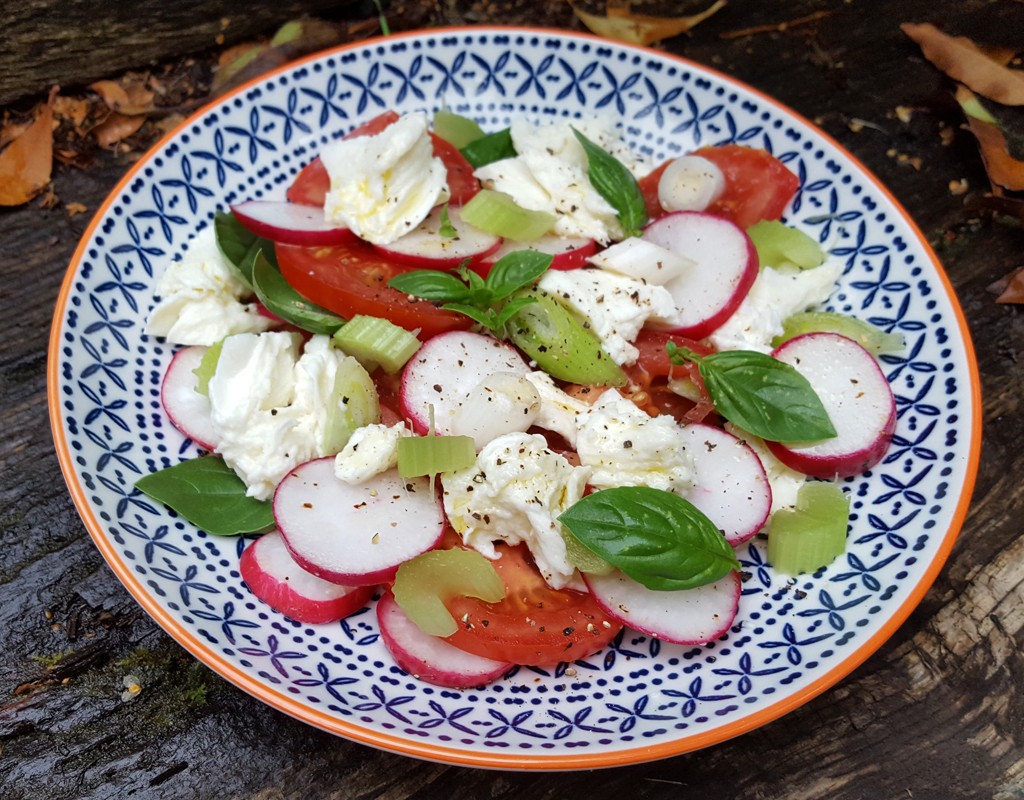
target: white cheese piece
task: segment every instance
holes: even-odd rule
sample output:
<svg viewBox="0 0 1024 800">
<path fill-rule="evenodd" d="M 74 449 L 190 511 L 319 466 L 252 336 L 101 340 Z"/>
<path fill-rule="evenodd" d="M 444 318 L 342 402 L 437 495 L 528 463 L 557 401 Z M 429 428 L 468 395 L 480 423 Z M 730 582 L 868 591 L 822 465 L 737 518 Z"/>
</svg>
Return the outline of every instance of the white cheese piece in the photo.
<svg viewBox="0 0 1024 800">
<path fill-rule="evenodd" d="M 207 227 L 195 237 L 181 260 L 168 264 L 157 285 L 156 292 L 159 299 L 147 322 L 147 334 L 164 338 L 172 344 L 209 346 L 232 334 L 267 330 L 273 324 L 271 319 L 259 313 L 256 304 L 243 302 L 251 296 L 251 291 L 220 251 L 213 227 Z"/>
<path fill-rule="evenodd" d="M 248 495 L 263 500 L 270 499 L 278 483 L 295 466 L 311 459 L 328 455 L 322 446 L 330 404 L 340 402 L 334 388 L 339 364 L 350 357 L 331 347 L 328 336 L 312 336 L 303 351 L 301 334 L 291 332 L 267 332 L 259 334 L 237 334 L 226 338 L 209 384 L 212 423 L 218 435 L 218 452 L 246 484 Z"/>
<path fill-rule="evenodd" d="M 330 187 L 325 200 L 325 218 L 331 223 L 347 226 L 361 238 L 378 245 L 387 245 L 415 228 L 426 218 L 434 206 L 448 200 L 447 175 L 442 160 L 434 156 L 425 112 L 409 113 L 376 135 L 334 141 L 321 151 L 320 157 L 330 177 Z"/>
<path fill-rule="evenodd" d="M 390 426 L 375 423 L 358 428 L 353 432 L 345 446 L 335 457 L 335 475 L 341 480 L 351 484 L 360 484 L 379 474 L 397 466 L 398 456 L 398 440 L 414 434 L 402 421 Z"/>
<path fill-rule="evenodd" d="M 581 465 L 592 468 L 590 484 L 598 488 L 609 488 L 617 486 L 644 486 L 684 494 L 692 487 L 693 465 L 682 429 L 670 415 L 651 417 L 615 390 L 605 390 L 592 407 L 577 417 L 577 451 Z"/>
<path fill-rule="evenodd" d="M 477 168 L 475 175 L 486 186 L 508 194 L 522 207 L 556 215 L 554 233 L 565 237 L 585 237 L 604 243 L 622 238 L 623 232 L 614 208 L 598 193 L 589 180 L 587 155 L 572 131 L 574 127 L 589 139 L 608 151 L 635 172 L 644 172 L 646 167 L 633 155 L 613 130 L 597 120 L 547 121 L 536 124 L 519 117 L 510 125 L 510 133 L 517 156 Z"/>
<path fill-rule="evenodd" d="M 467 469 L 442 475 L 444 507 L 450 522 L 466 543 L 490 559 L 497 558 L 494 541 L 504 541 L 511 545 L 526 542 L 543 577 L 554 588 L 564 588 L 572 583 L 576 569 L 568 562 L 558 516 L 583 496 L 590 470 L 572 466 L 565 458 L 549 449 L 543 436 L 535 434 L 511 433 L 493 440 L 479 454 L 475 465 Z"/>
<path fill-rule="evenodd" d="M 671 326 L 677 316 L 677 310 L 671 294 L 664 288 L 602 270 L 592 269 L 548 270 L 538 283 L 540 288 L 556 296 L 587 320 L 608 354 L 620 366 L 635 363 L 639 353 L 632 343 L 648 320 Z"/>
<path fill-rule="evenodd" d="M 771 340 L 783 332 L 782 322 L 793 314 L 821 305 L 829 297 L 844 268 L 838 260 L 832 259 L 813 269 L 794 271 L 764 267 L 745 298 L 732 316 L 708 337 L 716 350 L 753 350 L 766 353 L 772 351 Z"/>
</svg>

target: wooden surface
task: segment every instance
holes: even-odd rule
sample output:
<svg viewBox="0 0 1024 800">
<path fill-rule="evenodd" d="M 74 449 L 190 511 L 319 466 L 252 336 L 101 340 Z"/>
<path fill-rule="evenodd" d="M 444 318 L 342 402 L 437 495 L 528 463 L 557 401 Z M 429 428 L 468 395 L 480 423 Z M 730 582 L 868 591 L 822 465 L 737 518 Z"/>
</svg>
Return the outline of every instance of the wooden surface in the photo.
<svg viewBox="0 0 1024 800">
<path fill-rule="evenodd" d="M 0 455 L 0 798 L 18 798 L 489 798 L 510 800 L 632 798 L 996 798 L 1024 798 L 1024 655 L 1024 425 L 1023 309 L 996 304 L 988 286 L 1024 261 L 1024 234 L 1019 223 L 971 214 L 949 185 L 964 178 L 973 192 L 987 188 L 981 163 L 949 95 L 949 84 L 899 31 L 900 21 L 932 21 L 959 33 L 1021 38 L 1020 3 L 970 0 L 865 0 L 758 3 L 735 0 L 711 20 L 662 46 L 746 81 L 815 121 L 863 161 L 893 191 L 938 250 L 970 322 L 983 382 L 986 440 L 972 508 L 951 558 L 924 601 L 889 642 L 840 684 L 779 721 L 707 750 L 654 763 L 599 772 L 540 774 L 477 771 L 429 764 L 381 752 L 323 734 L 261 705 L 193 660 L 145 615 L 107 569 L 80 522 L 61 480 L 46 418 L 45 367 L 48 327 L 59 283 L 89 214 L 71 216 L 68 203 L 95 209 L 131 163 L 106 152 L 86 168 L 60 167 L 53 186 L 61 204 L 0 210 L 0 387 L 3 418 Z M 158 60 L 173 61 L 193 50 L 203 60 L 226 3 L 67 3 L 76 13 L 55 19 L 63 3 L 34 0 L 24 13 L 48 12 L 46 36 L 77 36 L 75 59 L 49 58 L 30 46 L 31 27 L 8 21 L 1 50 L 22 55 L 0 61 L 0 93 L 43 96 L 54 80 L 66 86 Z M 512 22 L 577 26 L 566 4 L 473 3 L 442 0 L 426 16 L 435 23 Z M 272 33 L 282 18 L 303 8 L 316 12 L 327 3 L 252 2 L 250 32 Z M 146 675 L 145 697 L 122 704 L 120 679 L 130 671 Z M 810 22 L 733 37 L 735 31 L 792 20 L 827 11 Z M 203 36 L 167 36 L 167 22 Z M 115 47 L 126 25 L 132 29 L 132 47 Z M 121 19 L 93 25 L 103 9 Z"/>
</svg>

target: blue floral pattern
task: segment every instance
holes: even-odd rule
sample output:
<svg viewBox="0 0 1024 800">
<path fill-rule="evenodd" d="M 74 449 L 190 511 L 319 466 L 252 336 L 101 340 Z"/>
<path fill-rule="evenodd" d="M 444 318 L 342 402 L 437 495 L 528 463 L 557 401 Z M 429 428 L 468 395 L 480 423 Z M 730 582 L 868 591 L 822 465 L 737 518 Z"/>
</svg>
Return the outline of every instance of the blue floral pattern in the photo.
<svg viewBox="0 0 1024 800">
<path fill-rule="evenodd" d="M 118 190 L 69 272 L 70 292 L 61 313 L 56 419 L 68 443 L 62 458 L 70 481 L 79 488 L 93 537 L 108 543 L 130 589 L 153 599 L 181 626 L 184 645 L 206 650 L 250 676 L 259 690 L 281 694 L 278 704 L 303 719 L 315 710 L 318 724 L 364 740 L 370 734 L 433 757 L 456 751 L 460 759 L 512 766 L 523 752 L 542 759 L 589 753 L 598 766 L 604 753 L 667 743 L 681 753 L 698 734 L 706 745 L 715 732 L 828 676 L 834 682 L 850 668 L 845 665 L 892 616 L 909 612 L 905 605 L 947 545 L 969 462 L 972 403 L 969 359 L 958 332 L 956 307 L 920 237 L 879 187 L 822 135 L 754 93 L 683 60 L 573 35 L 480 29 L 396 37 L 330 53 L 288 69 L 207 109 L 146 158 Z M 898 402 L 899 422 L 891 453 L 872 473 L 844 481 L 852 500 L 852 524 L 846 556 L 815 575 L 791 579 L 773 574 L 759 540 L 744 545 L 739 555 L 746 571 L 740 614 L 728 636 L 703 648 L 668 645 L 626 630 L 607 650 L 579 663 L 544 670 L 516 669 L 502 682 L 474 691 L 447 691 L 417 682 L 393 665 L 379 638 L 370 608 L 336 625 L 309 627 L 281 617 L 251 597 L 240 581 L 236 560 L 244 541 L 208 536 L 137 492 L 134 479 L 198 452 L 163 417 L 158 390 L 172 350 L 144 335 L 143 324 L 162 265 L 186 248 L 189 237 L 229 202 L 255 197 L 277 198 L 319 147 L 386 108 L 432 110 L 443 106 L 474 117 L 491 130 L 518 116 L 570 118 L 595 113 L 617 118 L 628 142 L 655 161 L 700 145 L 738 142 L 769 149 L 798 175 L 802 185 L 787 217 L 844 261 L 846 273 L 832 306 L 904 335 L 907 350 L 883 359 Z"/>
</svg>

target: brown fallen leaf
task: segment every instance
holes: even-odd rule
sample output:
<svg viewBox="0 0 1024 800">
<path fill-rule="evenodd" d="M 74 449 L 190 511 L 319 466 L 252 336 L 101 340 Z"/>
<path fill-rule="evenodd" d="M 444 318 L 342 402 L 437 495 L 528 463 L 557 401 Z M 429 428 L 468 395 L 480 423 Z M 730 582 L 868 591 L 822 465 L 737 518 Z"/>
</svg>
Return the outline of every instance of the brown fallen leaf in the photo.
<svg viewBox="0 0 1024 800">
<path fill-rule="evenodd" d="M 150 113 L 154 108 L 154 93 L 148 86 L 148 76 L 128 73 L 117 81 L 109 80 L 103 80 L 92 83 L 88 87 L 98 94 L 111 111 L 126 115 L 142 115 Z"/>
<path fill-rule="evenodd" d="M 999 295 L 995 302 L 1005 304 L 1024 304 L 1024 267 L 1020 267 L 990 286 L 989 290 Z"/>
<path fill-rule="evenodd" d="M 1024 190 L 1024 161 L 1017 160 L 1010 154 L 1005 136 L 997 121 L 983 109 L 974 93 L 961 85 L 957 89 L 956 98 L 964 111 L 971 131 L 977 139 L 987 175 L 993 183 L 1011 191 Z"/>
<path fill-rule="evenodd" d="M 71 202 L 64 205 L 66 211 L 70 217 L 76 216 L 87 212 L 88 208 L 84 204 L 77 202 Z"/>
<path fill-rule="evenodd" d="M 606 15 L 602 16 L 583 11 L 574 4 L 570 3 L 574 13 L 591 32 L 609 39 L 645 46 L 686 32 L 717 12 L 726 5 L 726 0 L 718 0 L 703 11 L 693 15 L 675 17 L 653 16 L 631 13 L 630 3 L 619 0 L 608 4 Z"/>
<path fill-rule="evenodd" d="M 85 99 L 59 95 L 54 98 L 53 111 L 55 118 L 65 120 L 74 127 L 81 127 L 90 113 L 90 104 Z"/>
<path fill-rule="evenodd" d="M 953 37 L 943 33 L 931 24 L 903 23 L 900 29 L 920 46 L 925 57 L 946 74 L 981 95 L 1006 105 L 1024 105 L 1024 70 L 1011 69 L 990 58 L 972 41 L 964 37 Z"/>
<path fill-rule="evenodd" d="M 34 118 L 28 126 L 18 125 L 18 133 L 0 153 L 0 206 L 17 206 L 27 202 L 39 194 L 49 184 L 52 168 L 53 137 L 52 132 L 53 116 L 50 102 L 40 104 L 34 111 Z"/>
<path fill-rule="evenodd" d="M 105 120 L 94 128 L 92 132 L 96 139 L 97 144 L 104 149 L 109 149 L 126 138 L 138 131 L 146 121 L 146 117 L 142 115 L 128 115 L 112 112 Z"/>
</svg>

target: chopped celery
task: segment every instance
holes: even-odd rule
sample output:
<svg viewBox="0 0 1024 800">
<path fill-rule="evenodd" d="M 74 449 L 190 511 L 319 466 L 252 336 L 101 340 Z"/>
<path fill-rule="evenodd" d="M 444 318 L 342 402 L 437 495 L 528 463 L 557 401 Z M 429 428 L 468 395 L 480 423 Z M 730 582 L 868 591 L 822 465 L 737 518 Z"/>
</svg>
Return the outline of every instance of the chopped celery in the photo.
<svg viewBox="0 0 1024 800">
<path fill-rule="evenodd" d="M 339 364 L 335 378 L 332 396 L 333 400 L 328 406 L 328 414 L 323 428 L 321 442 L 322 452 L 327 455 L 339 453 L 356 429 L 380 420 L 379 398 L 374 383 L 365 369 L 354 357 L 347 357 Z"/>
<path fill-rule="evenodd" d="M 484 137 L 485 133 L 476 121 L 442 108 L 433 115 L 433 129 L 435 134 L 451 144 L 459 150 L 473 142 Z"/>
<path fill-rule="evenodd" d="M 431 475 L 463 469 L 469 467 L 475 462 L 476 455 L 473 437 L 466 436 L 419 436 L 399 438 L 397 453 L 399 474 L 403 478 Z"/>
<path fill-rule="evenodd" d="M 386 319 L 364 315 L 356 315 L 333 335 L 334 344 L 346 353 L 354 357 L 370 371 L 378 365 L 389 374 L 397 373 L 419 348 L 421 343 L 415 335 Z"/>
<path fill-rule="evenodd" d="M 627 382 L 626 375 L 604 350 L 598 338 L 570 311 L 555 300 L 550 294 L 539 289 L 531 289 L 514 296 L 537 300 L 521 308 L 510 320 L 506 329 L 513 343 L 526 353 L 539 367 L 554 378 L 584 385 L 621 386 Z"/>
<path fill-rule="evenodd" d="M 566 558 L 569 563 L 583 573 L 598 575 L 605 575 L 615 570 L 613 566 L 588 548 L 573 534 L 566 528 L 562 527 L 561 532 L 566 548 Z"/>
<path fill-rule="evenodd" d="M 461 153 L 472 166 L 476 168 L 507 158 L 515 157 L 517 154 L 514 147 L 509 128 L 483 136 L 460 149 Z"/>
<path fill-rule="evenodd" d="M 783 321 L 783 334 L 772 339 L 772 344 L 775 348 L 787 341 L 803 334 L 821 332 L 829 332 L 842 335 L 855 341 L 874 355 L 903 351 L 905 344 L 903 338 L 899 333 L 888 333 L 865 321 L 836 312 L 817 311 L 795 313 Z"/>
<path fill-rule="evenodd" d="M 208 385 L 216 370 L 217 365 L 223 345 L 224 340 L 222 339 L 208 347 L 199 364 L 192 372 L 196 377 L 196 385 L 195 390 L 200 394 L 208 397 Z"/>
<path fill-rule="evenodd" d="M 837 484 L 814 481 L 804 484 L 799 490 L 796 508 L 777 511 L 773 516 L 768 527 L 768 562 L 779 572 L 791 575 L 813 572 L 829 564 L 845 550 L 849 511 L 849 500 Z"/>
<path fill-rule="evenodd" d="M 488 189 L 483 189 L 461 208 L 462 219 L 469 224 L 490 234 L 522 242 L 535 240 L 549 231 L 556 221 L 554 215 L 540 211 L 529 210 L 521 207 L 508 194 Z"/>
<path fill-rule="evenodd" d="M 758 254 L 760 264 L 775 267 L 792 265 L 802 269 L 809 269 L 819 266 L 825 260 L 825 254 L 817 242 L 802 232 L 777 221 L 763 220 L 748 228 L 746 232 L 754 244 Z"/>
<path fill-rule="evenodd" d="M 458 596 L 476 597 L 487 602 L 498 602 L 505 597 L 505 585 L 490 561 L 475 550 L 455 548 L 447 550 L 431 550 L 403 563 L 398 569 L 392 589 L 397 603 L 407 616 L 425 633 L 436 636 L 449 636 L 457 631 L 457 623 L 445 606 L 446 601 Z"/>
</svg>

